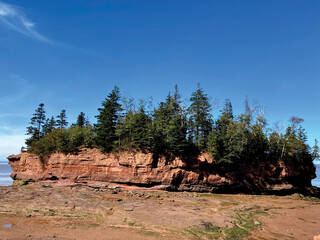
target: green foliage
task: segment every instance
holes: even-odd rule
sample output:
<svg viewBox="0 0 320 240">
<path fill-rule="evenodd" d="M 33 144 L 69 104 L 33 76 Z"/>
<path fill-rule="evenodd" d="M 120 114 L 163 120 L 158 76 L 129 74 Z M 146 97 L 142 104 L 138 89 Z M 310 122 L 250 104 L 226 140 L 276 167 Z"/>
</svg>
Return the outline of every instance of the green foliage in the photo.
<svg viewBox="0 0 320 240">
<path fill-rule="evenodd" d="M 30 121 L 31 126 L 27 127 L 27 135 L 31 135 L 30 138 L 26 139 L 26 142 L 27 146 L 31 146 L 33 142 L 40 140 L 40 139 L 43 135 L 43 129 L 45 122 L 46 117 L 45 116 L 44 104 L 42 102 L 37 109 L 35 111 L 32 118 L 31 119 L 31 123 Z"/>
<path fill-rule="evenodd" d="M 222 114 L 216 122 L 215 128 L 213 130 L 209 135 L 208 140 L 208 144 L 207 149 L 210 154 L 217 160 L 221 162 L 231 163 L 234 159 L 232 158 L 236 155 L 233 150 L 235 150 L 234 146 L 231 145 L 235 143 L 237 144 L 242 142 L 234 141 L 230 138 L 235 138 L 237 134 L 236 130 L 236 126 L 234 126 L 232 107 L 230 100 L 226 100 L 225 105 L 223 109 Z"/>
<path fill-rule="evenodd" d="M 60 114 L 55 118 L 57 118 L 56 122 L 56 126 L 61 129 L 66 128 L 68 125 L 66 114 L 66 110 L 63 109 Z"/>
<path fill-rule="evenodd" d="M 231 103 L 227 100 L 222 114 L 218 119 L 212 132 L 210 133 L 208 141 L 208 152 L 217 160 L 222 163 L 231 164 L 247 163 L 254 164 L 267 161 L 271 162 L 281 160 L 288 163 L 307 162 L 313 161 L 309 147 L 306 142 L 307 138 L 304 130 L 300 125 L 304 119 L 293 117 L 290 120 L 291 125 L 287 128 L 284 134 L 280 131 L 273 130 L 269 134 L 266 128 L 266 121 L 263 116 L 261 107 L 251 108 L 246 99 L 245 106 L 245 113 L 240 115 L 236 118 L 233 117 Z"/>
<path fill-rule="evenodd" d="M 118 87 L 114 87 L 112 91 L 102 103 L 102 107 L 98 109 L 97 122 L 92 129 L 83 112 L 78 115 L 76 123 L 67 128 L 66 113 L 63 109 L 57 119 L 45 117 L 44 104 L 40 104 L 33 115 L 26 133 L 31 136 L 26 141 L 30 151 L 43 156 L 56 152 L 75 152 L 84 147 L 98 147 L 107 152 L 129 150 L 139 150 L 181 156 L 196 154 L 203 150 L 210 153 L 214 159 L 226 166 L 235 167 L 241 164 L 252 165 L 264 162 L 271 162 L 282 161 L 289 164 L 296 164 L 309 163 L 319 157 L 319 148 L 316 141 L 312 151 L 307 143 L 307 136 L 301 124 L 303 119 L 295 117 L 290 118 L 290 124 L 284 131 L 279 127 L 272 130 L 267 128 L 267 123 L 263 115 L 263 108 L 255 105 L 250 106 L 247 98 L 245 102 L 245 112 L 235 117 L 230 100 L 226 100 L 220 115 L 213 124 L 211 113 L 212 109 L 207 95 L 199 85 L 196 91 L 192 93 L 190 100 L 191 104 L 188 108 L 184 106 L 176 84 L 173 94 L 169 93 L 164 101 L 151 111 L 142 100 L 137 107 L 132 99 L 121 99 Z"/>
<path fill-rule="evenodd" d="M 124 117 L 120 118 L 120 122 L 117 127 L 116 134 L 117 138 L 116 143 L 118 150 L 126 150 L 135 149 L 150 150 L 152 147 L 152 142 L 151 129 L 152 125 L 151 118 L 146 114 L 144 104 L 142 100 L 138 111 L 135 111 L 132 102 Z"/>
<path fill-rule="evenodd" d="M 311 153 L 310 148 L 307 143 L 307 137 L 305 131 L 300 124 L 304 119 L 293 117 L 290 119 L 291 125 L 286 130 L 285 134 L 281 136 L 280 142 L 278 147 L 281 148 L 281 152 L 280 159 L 286 162 L 312 162 L 313 158 Z"/>
<path fill-rule="evenodd" d="M 86 122 L 85 115 L 82 111 L 77 118 L 77 121 L 76 126 L 80 127 L 84 127 L 86 124 Z"/>
<path fill-rule="evenodd" d="M 94 135 L 92 130 L 90 126 L 86 126 L 82 127 L 72 127 L 67 130 L 68 138 L 68 146 L 66 150 L 66 151 L 71 152 L 77 151 L 83 147 L 87 148 L 91 148 L 95 146 Z"/>
<path fill-rule="evenodd" d="M 117 139 L 116 132 L 116 128 L 120 118 L 119 113 L 122 110 L 121 105 L 119 102 L 120 98 L 119 87 L 115 86 L 111 93 L 108 96 L 102 103 L 102 108 L 98 108 L 99 114 L 95 117 L 97 117 L 97 124 L 95 124 L 96 140 L 98 146 L 100 146 L 103 151 L 110 152 L 115 146 L 115 142 Z"/>
<path fill-rule="evenodd" d="M 197 147 L 202 150 L 206 150 L 209 133 L 212 131 L 211 104 L 209 103 L 209 99 L 201 87 L 199 83 L 197 91 L 192 93 L 190 100 L 191 104 L 189 108 L 188 107 L 188 112 L 190 116 L 190 133 L 189 131 L 190 138 Z"/>
<path fill-rule="evenodd" d="M 55 152 L 66 152 L 68 148 L 68 134 L 66 129 L 57 129 L 53 131 L 48 135 L 40 139 L 39 141 L 33 142 L 31 146 L 28 151 L 32 153 L 34 153 L 38 155 L 43 156 L 49 155 Z"/>
<path fill-rule="evenodd" d="M 47 118 L 45 123 L 43 127 L 43 136 L 46 136 L 55 129 L 56 123 L 56 122 L 53 116 L 50 118 L 51 119 Z"/>
<path fill-rule="evenodd" d="M 175 87 L 175 91 L 173 96 L 169 93 L 167 97 L 165 102 L 160 102 L 158 109 L 154 109 L 154 128 L 155 148 L 160 152 L 171 152 L 176 155 L 183 155 L 185 151 L 189 144 L 186 137 L 187 135 L 187 122 L 186 113 L 184 109 L 181 105 L 180 94 L 179 96 L 177 84 Z"/>
<path fill-rule="evenodd" d="M 315 139 L 315 143 L 313 147 L 312 156 L 313 160 L 318 159 L 320 158 L 320 150 L 319 148 L 317 139 Z"/>
<path fill-rule="evenodd" d="M 143 103 L 141 103 L 140 107 L 138 112 L 134 114 L 133 120 L 132 131 L 132 141 L 134 144 L 136 148 L 144 149 L 151 149 L 152 147 L 151 142 L 152 144 L 151 127 L 152 125 L 151 118 L 146 114 L 145 109 Z"/>
<path fill-rule="evenodd" d="M 72 127 L 68 129 L 56 129 L 51 132 L 46 136 L 45 136 L 38 141 L 33 142 L 31 146 L 28 151 L 34 153 L 38 155 L 43 156 L 49 155 L 56 152 L 68 153 L 69 152 L 75 152 L 84 147 L 89 148 L 95 146 L 93 130 L 89 127 Z"/>
</svg>

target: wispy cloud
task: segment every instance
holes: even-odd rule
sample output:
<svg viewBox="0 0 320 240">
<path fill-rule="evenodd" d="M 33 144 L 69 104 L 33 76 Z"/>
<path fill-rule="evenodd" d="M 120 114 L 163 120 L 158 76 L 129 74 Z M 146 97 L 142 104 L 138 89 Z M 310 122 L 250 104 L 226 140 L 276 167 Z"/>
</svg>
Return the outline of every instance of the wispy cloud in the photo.
<svg viewBox="0 0 320 240">
<path fill-rule="evenodd" d="M 54 44 L 54 42 L 40 34 L 35 28 L 35 23 L 29 20 L 25 15 L 21 9 L 15 6 L 6 3 L 0 2 L 0 23 L 10 29 L 18 32 L 24 34 L 24 35 L 37 40 L 50 44 Z"/>
<path fill-rule="evenodd" d="M 20 100 L 25 98 L 29 93 L 31 88 L 32 88 L 28 82 L 23 78 L 17 75 L 11 75 L 7 78 L 0 79 L 0 87 L 2 84 L 5 88 L 10 89 L 10 88 L 15 90 L 13 91 L 8 91 L 2 92 L 0 89 L 0 94 L 2 95 L 0 98 L 0 106 L 3 105 L 9 105 L 15 103 Z M 1 113 L 0 116 L 1 118 Z"/>
</svg>

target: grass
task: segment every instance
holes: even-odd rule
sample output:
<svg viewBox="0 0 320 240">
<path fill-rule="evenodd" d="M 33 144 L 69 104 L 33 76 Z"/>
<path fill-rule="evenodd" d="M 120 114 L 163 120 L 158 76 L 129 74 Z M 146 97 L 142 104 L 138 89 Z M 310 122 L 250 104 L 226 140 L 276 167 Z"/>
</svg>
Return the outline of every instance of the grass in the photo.
<svg viewBox="0 0 320 240">
<path fill-rule="evenodd" d="M 156 237 L 158 237 L 162 235 L 158 232 L 153 231 L 149 230 L 144 230 L 146 231 L 139 231 L 138 233 L 145 236 Z"/>
<path fill-rule="evenodd" d="M 238 227 L 239 226 L 235 225 L 231 228 L 228 228 L 224 229 L 225 238 L 223 239 L 230 240 L 235 240 L 242 239 L 244 237 L 250 236 L 250 234 L 246 229 Z"/>
<path fill-rule="evenodd" d="M 233 228 L 215 226 L 211 223 L 203 223 L 201 228 L 197 227 L 190 227 L 185 229 L 186 232 L 193 237 L 193 239 L 197 240 L 208 239 L 216 239 L 221 238 L 227 240 L 236 240 L 241 239 L 244 237 L 250 236 L 250 235 L 249 231 L 234 224 Z"/>
<path fill-rule="evenodd" d="M 185 233 L 190 236 L 195 240 L 210 239 L 214 239 L 235 240 L 242 239 L 251 235 L 249 231 L 254 231 L 261 223 L 257 218 L 258 215 L 268 215 L 268 213 L 262 210 L 258 207 L 252 207 L 254 208 L 249 208 L 237 211 L 234 217 L 235 219 L 234 223 L 232 227 L 220 227 L 216 226 L 209 222 L 203 222 L 200 226 L 196 226 L 190 227 L 184 229 Z"/>
<path fill-rule="evenodd" d="M 216 226 L 209 222 L 204 222 L 201 224 L 201 228 L 194 227 L 186 228 L 185 230 L 191 234 L 196 239 L 208 238 L 209 239 L 216 239 L 220 237 L 221 235 L 221 228 Z"/>
<path fill-rule="evenodd" d="M 256 211 L 255 209 L 254 214 L 269 215 L 266 211 L 263 211 L 259 209 L 257 210 Z"/>
<path fill-rule="evenodd" d="M 259 221 L 257 221 L 257 215 L 268 215 L 268 213 L 264 211 L 263 211 L 258 207 L 253 207 L 255 208 L 241 210 L 237 212 L 236 213 L 237 225 L 247 230 L 254 230 L 262 223 Z"/>
<path fill-rule="evenodd" d="M 56 216 L 57 214 L 57 212 L 53 210 L 48 210 L 50 211 L 40 211 L 40 213 L 44 216 Z"/>
<path fill-rule="evenodd" d="M 320 199 L 316 198 L 317 197 L 306 196 L 300 193 L 293 193 L 295 194 L 291 195 L 291 198 L 295 199 L 306 200 L 304 201 L 314 202 L 318 202 L 316 203 L 320 202 Z"/>
</svg>

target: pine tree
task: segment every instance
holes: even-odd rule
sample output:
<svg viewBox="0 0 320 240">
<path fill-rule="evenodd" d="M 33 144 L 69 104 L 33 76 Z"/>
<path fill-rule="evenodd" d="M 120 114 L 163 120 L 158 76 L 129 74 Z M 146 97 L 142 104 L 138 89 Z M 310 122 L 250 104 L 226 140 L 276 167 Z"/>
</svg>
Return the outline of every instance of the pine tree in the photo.
<svg viewBox="0 0 320 240">
<path fill-rule="evenodd" d="M 116 85 L 108 97 L 102 103 L 102 108 L 98 108 L 99 114 L 95 117 L 97 117 L 97 124 L 95 124 L 96 140 L 97 144 L 105 151 L 109 152 L 113 149 L 116 139 L 116 127 L 119 121 L 119 112 L 122 110 L 121 105 L 119 102 L 120 98 L 119 89 Z"/>
<path fill-rule="evenodd" d="M 285 161 L 289 161 L 291 159 L 292 161 L 292 157 L 294 154 L 294 147 L 296 143 L 297 135 L 296 137 L 296 132 L 298 125 L 304 121 L 302 118 L 294 117 L 294 116 L 290 118 L 290 122 L 291 124 L 288 128 L 287 126 L 286 132 L 282 138 L 281 139 L 281 143 L 282 147 L 281 154 L 280 158 Z"/>
<path fill-rule="evenodd" d="M 164 151 L 171 152 L 176 155 L 182 155 L 185 151 L 188 145 L 187 138 L 186 140 L 187 132 L 187 121 L 185 111 L 181 106 L 181 98 L 176 84 L 175 89 L 173 96 L 169 93 L 167 97 L 165 102 L 160 102 L 158 109 L 154 109 L 154 123 L 155 127 L 154 136 L 156 149 L 159 151 Z"/>
<path fill-rule="evenodd" d="M 85 115 L 82 111 L 77 118 L 77 121 L 76 126 L 81 127 L 87 126 L 86 125 L 86 120 Z"/>
<path fill-rule="evenodd" d="M 128 150 L 133 148 L 134 147 L 133 138 L 134 123 L 135 119 L 134 118 L 135 112 L 134 99 L 130 98 L 123 98 L 121 99 L 123 108 L 120 110 L 124 111 L 118 113 L 119 117 L 118 121 L 117 121 L 115 134 L 116 136 L 115 146 L 120 150 Z"/>
<path fill-rule="evenodd" d="M 169 131 L 168 146 L 171 152 L 172 152 L 176 155 L 182 155 L 185 153 L 186 149 L 189 145 L 187 139 L 187 122 L 185 110 L 181 105 L 181 97 L 178 91 L 178 87 L 179 86 L 175 85 L 175 90 L 173 96 L 170 100 L 171 100 L 170 105 L 170 110 L 171 118 L 169 122 Z"/>
<path fill-rule="evenodd" d="M 43 127 L 43 136 L 46 136 L 55 129 L 56 123 L 56 122 L 53 116 L 51 118 L 47 118 L 45 123 Z"/>
<path fill-rule="evenodd" d="M 59 115 L 57 117 L 56 123 L 58 128 L 63 129 L 67 127 L 68 125 L 66 114 L 66 110 L 63 109 Z"/>
<path fill-rule="evenodd" d="M 27 127 L 27 135 L 31 135 L 31 137 L 27 139 L 26 140 L 26 145 L 30 147 L 32 143 L 32 142 L 40 140 L 40 139 L 43 135 L 43 129 L 45 122 L 46 118 L 45 115 L 44 105 L 42 102 L 37 109 L 35 111 L 32 118 L 31 119 L 31 123 L 30 121 L 31 126 Z"/>
<path fill-rule="evenodd" d="M 151 121 L 150 117 L 146 114 L 144 105 L 142 101 L 141 101 L 140 105 L 139 110 L 138 112 L 134 114 L 134 122 L 132 134 L 132 140 L 134 144 L 137 148 L 144 149 L 148 149 L 150 150 L 152 148 L 151 143 L 152 145 L 151 126 Z"/>
<path fill-rule="evenodd" d="M 190 133 L 193 137 L 192 138 L 195 145 L 201 150 L 205 150 L 206 148 L 209 134 L 212 130 L 211 105 L 209 102 L 209 99 L 198 83 L 198 88 L 196 92 L 193 92 L 190 99 L 191 103 L 190 107 L 188 109 L 189 115 L 190 113 L 191 129 Z"/>
<path fill-rule="evenodd" d="M 320 158 L 320 149 L 318 145 L 318 141 L 319 140 L 315 139 L 315 143 L 312 149 L 313 150 L 312 153 L 313 160 L 316 160 Z"/>
<path fill-rule="evenodd" d="M 224 107 L 222 111 L 222 114 L 216 122 L 215 127 L 211 133 L 210 133 L 208 141 L 208 150 L 215 159 L 221 162 L 231 162 L 230 155 L 230 139 L 227 137 L 231 134 L 228 134 L 228 130 L 230 131 L 229 127 L 233 122 L 233 114 L 232 105 L 230 101 L 231 100 L 226 99 Z"/>
</svg>

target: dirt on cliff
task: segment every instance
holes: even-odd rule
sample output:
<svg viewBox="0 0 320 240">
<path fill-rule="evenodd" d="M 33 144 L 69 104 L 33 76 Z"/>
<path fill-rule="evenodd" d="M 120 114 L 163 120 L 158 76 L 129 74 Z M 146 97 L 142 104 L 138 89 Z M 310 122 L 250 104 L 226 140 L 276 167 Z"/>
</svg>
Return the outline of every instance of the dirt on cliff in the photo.
<svg viewBox="0 0 320 240">
<path fill-rule="evenodd" d="M 320 200 L 316 198 L 305 197 L 299 194 L 285 196 L 263 195 L 236 195 L 182 192 L 171 192 L 138 188 L 130 186 L 116 185 L 101 186 L 94 184 L 89 187 L 55 184 L 43 182 L 24 186 L 0 187 L 0 239 L 58 239 L 62 240 L 83 239 L 207 239 L 311 239 L 320 234 Z"/>
</svg>

